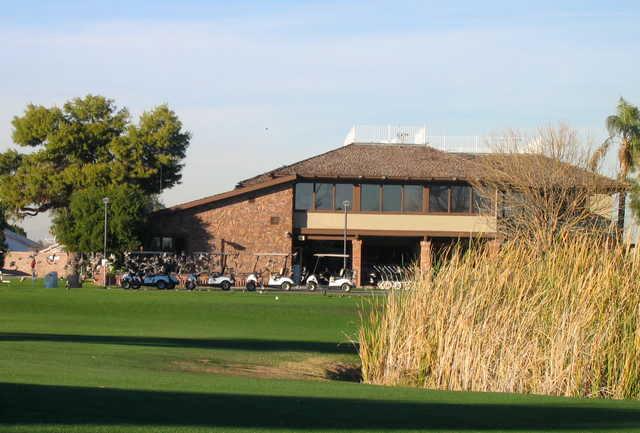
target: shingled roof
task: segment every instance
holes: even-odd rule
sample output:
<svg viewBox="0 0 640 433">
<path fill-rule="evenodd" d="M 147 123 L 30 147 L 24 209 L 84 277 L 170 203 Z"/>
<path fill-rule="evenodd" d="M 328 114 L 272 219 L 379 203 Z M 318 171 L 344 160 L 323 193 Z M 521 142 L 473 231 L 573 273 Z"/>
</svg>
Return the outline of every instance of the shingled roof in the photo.
<svg viewBox="0 0 640 433">
<path fill-rule="evenodd" d="M 239 182 L 234 190 L 206 197 L 158 211 L 159 213 L 189 209 L 254 192 L 262 189 L 292 182 L 299 178 L 357 179 L 370 180 L 382 179 L 397 180 L 452 180 L 473 181 L 485 179 L 486 175 L 485 170 L 489 161 L 483 159 L 495 158 L 497 154 L 479 154 L 446 152 L 422 145 L 371 144 L 353 143 L 286 166 L 281 167 Z M 625 189 L 624 185 L 609 178 L 595 174 L 568 164 L 561 163 L 547 158 L 553 164 L 562 164 L 562 174 L 576 184 L 593 185 L 595 180 L 603 190 L 616 191 Z M 508 158 L 546 158 L 538 155 L 500 155 L 499 163 L 507 163 Z"/>
<path fill-rule="evenodd" d="M 293 176 L 305 178 L 384 179 L 425 180 L 465 180 L 470 181 L 483 179 L 483 158 L 493 158 L 492 154 L 453 153 L 441 151 L 428 146 L 418 145 L 350 144 L 322 154 L 279 168 L 239 182 L 238 188 L 258 184 L 284 176 Z M 604 188 L 619 189 L 621 185 L 611 179 L 591 173 L 566 163 L 566 169 L 577 183 L 598 181 Z M 508 157 L 520 158 L 529 156 L 519 155 L 509 155 Z M 530 155 L 530 157 L 545 158 L 540 156 Z"/>
<path fill-rule="evenodd" d="M 311 178 L 385 178 L 446 179 L 458 178 L 463 180 L 473 175 L 469 164 L 457 154 L 443 152 L 427 146 L 405 145 L 359 144 L 349 144 L 322 154 L 259 175 L 239 182 L 238 186 L 246 186 L 282 176 L 293 175 Z"/>
</svg>

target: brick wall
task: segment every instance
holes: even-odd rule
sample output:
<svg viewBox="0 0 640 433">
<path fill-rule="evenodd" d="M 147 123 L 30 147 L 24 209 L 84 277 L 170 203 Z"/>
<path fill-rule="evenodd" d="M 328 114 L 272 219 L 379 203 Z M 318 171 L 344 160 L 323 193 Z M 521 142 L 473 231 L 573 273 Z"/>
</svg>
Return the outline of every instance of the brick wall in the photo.
<svg viewBox="0 0 640 433">
<path fill-rule="evenodd" d="M 56 248 L 55 250 L 48 250 L 36 254 L 36 273 L 38 277 L 43 277 L 50 272 L 56 271 L 59 277 L 67 275 L 69 259 L 69 254 L 61 249 Z M 23 273 L 31 276 L 31 263 L 34 252 L 8 252 L 5 258 L 5 265 L 4 269 Z"/>
<path fill-rule="evenodd" d="M 293 190 L 291 184 L 275 186 L 267 189 L 248 193 L 241 196 L 223 200 L 215 203 L 184 210 L 177 210 L 170 213 L 159 213 L 152 218 L 150 228 L 150 236 L 162 235 L 182 239 L 185 252 L 212 251 L 239 254 L 237 258 L 231 256 L 228 260 L 228 266 L 233 267 L 237 276 L 252 271 L 256 252 L 267 252 L 290 253 L 292 249 L 293 211 Z M 281 268 L 281 260 L 270 262 L 268 258 L 263 258 L 257 266 L 261 269 L 268 267 L 275 270 Z"/>
</svg>

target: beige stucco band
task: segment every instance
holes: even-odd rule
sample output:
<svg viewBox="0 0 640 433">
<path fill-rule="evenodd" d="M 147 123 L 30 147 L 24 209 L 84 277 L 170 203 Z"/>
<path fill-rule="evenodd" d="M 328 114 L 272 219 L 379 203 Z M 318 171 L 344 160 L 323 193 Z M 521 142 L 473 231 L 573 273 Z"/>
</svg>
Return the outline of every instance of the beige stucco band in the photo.
<svg viewBox="0 0 640 433">
<path fill-rule="evenodd" d="M 348 230 L 410 231 L 443 232 L 496 233 L 496 218 L 492 216 L 468 215 L 435 215 L 413 214 L 393 215 L 352 213 L 348 215 Z M 342 229 L 344 225 L 344 214 L 339 212 L 311 212 L 297 214 L 295 220 L 295 228 L 302 228 L 323 230 L 328 229 Z"/>
</svg>

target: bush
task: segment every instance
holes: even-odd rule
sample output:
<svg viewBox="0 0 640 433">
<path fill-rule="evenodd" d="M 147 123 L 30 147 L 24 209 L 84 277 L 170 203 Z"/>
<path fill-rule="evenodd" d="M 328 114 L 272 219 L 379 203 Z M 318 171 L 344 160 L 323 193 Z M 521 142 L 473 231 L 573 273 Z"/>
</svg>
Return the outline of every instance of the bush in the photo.
<svg viewBox="0 0 640 433">
<path fill-rule="evenodd" d="M 359 339 L 364 381 L 371 383 L 393 385 L 410 385 L 435 389 L 529 393 L 554 395 L 619 398 L 640 398 L 640 289 L 640 258 L 637 252 L 603 238 L 583 235 L 564 238 L 541 250 L 531 243 L 507 242 L 497 251 L 482 247 L 473 248 L 465 254 L 454 254 L 451 261 L 443 264 L 435 276 L 418 280 L 411 291 L 391 293 L 388 298 L 362 310 Z"/>
</svg>

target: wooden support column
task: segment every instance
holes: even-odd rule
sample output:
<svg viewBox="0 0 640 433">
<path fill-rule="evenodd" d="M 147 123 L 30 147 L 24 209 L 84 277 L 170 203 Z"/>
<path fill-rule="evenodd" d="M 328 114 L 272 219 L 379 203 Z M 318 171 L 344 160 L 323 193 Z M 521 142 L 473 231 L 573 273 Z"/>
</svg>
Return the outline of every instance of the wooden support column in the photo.
<svg viewBox="0 0 640 433">
<path fill-rule="evenodd" d="M 362 240 L 356 238 L 351 240 L 352 250 L 352 268 L 355 273 L 355 283 L 359 288 L 362 284 Z"/>
<path fill-rule="evenodd" d="M 423 275 L 427 275 L 431 271 L 432 265 L 432 246 L 431 241 L 425 238 L 420 243 L 420 270 Z"/>
</svg>

